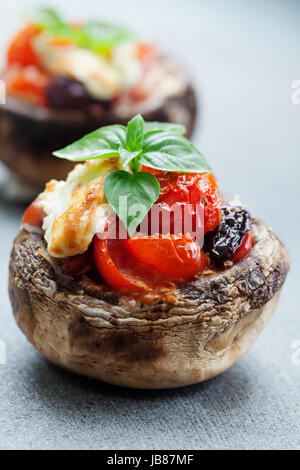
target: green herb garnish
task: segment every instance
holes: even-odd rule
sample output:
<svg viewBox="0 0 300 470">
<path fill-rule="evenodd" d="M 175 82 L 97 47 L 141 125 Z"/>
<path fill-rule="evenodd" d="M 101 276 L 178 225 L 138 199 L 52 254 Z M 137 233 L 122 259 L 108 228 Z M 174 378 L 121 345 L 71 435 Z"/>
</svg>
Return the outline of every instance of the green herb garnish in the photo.
<svg viewBox="0 0 300 470">
<path fill-rule="evenodd" d="M 115 157 L 120 157 L 124 170 L 114 170 L 107 174 L 104 184 L 104 191 L 107 200 L 124 224 L 130 236 L 131 236 L 159 196 L 159 184 L 155 176 L 147 172 L 140 171 L 142 165 L 156 169 L 174 172 L 195 172 L 199 173 L 212 171 L 204 157 L 189 140 L 183 136 L 185 129 L 183 125 L 154 122 L 150 123 L 144 122 L 142 116 L 137 115 L 128 123 L 127 127 L 120 125 L 105 126 L 85 136 L 76 142 L 64 148 L 53 153 L 57 157 L 67 159 L 74 162 Z M 137 203 L 141 206 L 139 211 L 137 207 Z M 124 211 L 125 200 L 127 205 Z"/>
<path fill-rule="evenodd" d="M 135 233 L 137 227 L 147 214 L 160 195 L 160 186 L 155 176 L 150 173 L 142 171 L 132 173 L 122 170 L 115 170 L 108 173 L 104 182 L 104 192 L 107 200 L 126 228 L 130 237 Z"/>
<path fill-rule="evenodd" d="M 76 27 L 64 21 L 55 9 L 47 8 L 39 8 L 37 9 L 30 9 L 25 12 L 24 15 L 28 21 L 48 31 L 55 37 L 68 40 L 80 47 L 90 49 L 99 54 L 107 54 L 120 43 L 133 37 L 132 34 L 128 32 L 125 28 L 119 26 L 94 22 L 88 22 L 82 25 L 76 26 Z"/>
<path fill-rule="evenodd" d="M 64 23 L 57 12 L 51 8 L 43 7 L 45 8 L 36 8 L 26 9 L 23 13 L 23 15 L 27 20 L 36 25 L 45 28 L 50 28 L 55 27 L 58 25 L 63 25 Z"/>
</svg>

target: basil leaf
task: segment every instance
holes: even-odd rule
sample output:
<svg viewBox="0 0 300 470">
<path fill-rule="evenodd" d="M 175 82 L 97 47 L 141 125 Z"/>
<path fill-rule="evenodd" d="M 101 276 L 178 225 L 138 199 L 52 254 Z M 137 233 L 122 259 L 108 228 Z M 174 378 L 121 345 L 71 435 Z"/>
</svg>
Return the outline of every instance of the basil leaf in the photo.
<svg viewBox="0 0 300 470">
<path fill-rule="evenodd" d="M 141 115 L 139 114 L 132 119 L 128 122 L 127 126 L 126 149 L 130 151 L 134 151 L 141 150 L 144 134 L 144 121 Z"/>
<path fill-rule="evenodd" d="M 179 133 L 177 134 L 184 135 L 186 132 L 186 128 L 184 125 L 171 123 L 161 122 L 144 122 L 144 133 L 145 135 L 151 132 L 157 132 L 166 131 L 174 133 Z"/>
<path fill-rule="evenodd" d="M 24 12 L 24 16 L 31 22 L 48 30 L 53 36 L 70 40 L 78 46 L 88 48 L 97 53 L 106 54 L 110 52 L 115 47 L 120 43 L 132 37 L 130 33 L 124 28 L 118 26 L 93 22 L 88 22 L 82 27 L 74 27 L 61 19 L 59 15 L 54 9 L 48 8 L 34 8 Z"/>
<path fill-rule="evenodd" d="M 131 38 L 131 34 L 124 28 L 119 26 L 113 25 L 94 22 L 89 22 L 84 26 L 83 31 L 85 35 L 86 41 L 87 46 L 92 49 L 97 53 L 105 54 L 115 47 L 120 43 L 130 38 Z"/>
<path fill-rule="evenodd" d="M 119 125 L 112 125 L 103 127 L 85 136 L 79 140 L 58 151 L 53 152 L 54 156 L 76 162 L 100 158 L 108 158 L 118 156 L 120 148 L 125 148 L 126 140 L 126 127 Z"/>
<path fill-rule="evenodd" d="M 67 24 L 62 23 L 60 24 L 55 24 L 47 28 L 48 31 L 55 37 L 61 39 L 66 39 L 77 45 L 79 47 L 86 47 L 86 39 L 84 34 L 83 33 L 82 29 L 78 28 L 74 28 L 71 26 Z"/>
<path fill-rule="evenodd" d="M 137 228 L 159 196 L 160 191 L 160 187 L 158 182 L 154 175 L 146 172 L 139 172 L 132 174 L 122 170 L 113 170 L 106 175 L 104 182 L 104 192 L 107 200 L 126 228 L 129 236 L 133 235 Z"/>
<path fill-rule="evenodd" d="M 67 39 L 74 43 L 80 47 L 86 47 L 87 39 L 84 33 L 82 28 L 75 28 L 71 25 L 64 22 L 57 12 L 53 9 L 47 8 L 37 8 L 26 11 L 25 16 L 29 21 L 45 29 L 51 33 L 54 37 L 63 39 Z"/>
<path fill-rule="evenodd" d="M 42 8 L 37 8 L 27 9 L 24 11 L 24 15 L 27 20 L 39 26 L 47 28 L 54 26 L 63 24 L 63 22 L 56 11 L 54 9 L 41 7 Z"/>
<path fill-rule="evenodd" d="M 144 137 L 143 148 L 143 152 L 139 159 L 140 163 L 149 167 L 162 170 L 176 172 L 213 172 L 204 157 L 193 145 L 189 140 L 179 134 L 174 133 L 172 134 L 166 131 L 162 131 L 163 132 L 150 133 Z"/>
<path fill-rule="evenodd" d="M 125 150 L 127 149 L 120 148 L 119 151 L 121 159 L 122 165 L 124 167 L 125 167 L 135 158 L 142 152 L 138 150 L 138 151 L 133 152 Z"/>
</svg>

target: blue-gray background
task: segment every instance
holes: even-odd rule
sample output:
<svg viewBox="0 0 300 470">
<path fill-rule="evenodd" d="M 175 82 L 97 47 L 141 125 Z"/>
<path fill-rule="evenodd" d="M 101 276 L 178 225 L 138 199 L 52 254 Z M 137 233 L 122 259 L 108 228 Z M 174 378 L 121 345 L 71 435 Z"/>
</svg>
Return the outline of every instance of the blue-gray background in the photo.
<svg viewBox="0 0 300 470">
<path fill-rule="evenodd" d="M 300 448 L 300 414 L 299 405 L 300 371 L 300 352 L 293 348 L 300 339 L 299 265 L 300 261 L 299 239 L 300 107 L 291 103 L 292 82 L 300 78 L 300 1 L 175 0 L 145 0 L 75 1 L 53 2 L 47 4 L 61 4 L 61 10 L 75 19 L 88 15 L 130 25 L 144 36 L 160 42 L 185 62 L 193 77 L 199 96 L 201 111 L 195 141 L 212 165 L 225 192 L 238 193 L 254 214 L 263 217 L 284 241 L 291 253 L 292 267 L 276 313 L 249 353 L 226 373 L 206 383 L 175 391 L 147 392 L 120 389 L 74 376 L 48 363 L 29 345 L 14 323 L 6 291 L 7 266 L 12 239 L 20 223 L 21 210 L 0 204 L 1 229 L 0 234 L 0 339 L 7 345 L 7 364 L 0 366 L 0 448 L 68 449 L 75 448 L 169 449 L 238 448 L 249 449 Z M 21 2 L 1 2 L 0 25 L 0 42 L 1 52 L 19 24 L 18 16 L 10 9 Z"/>
</svg>

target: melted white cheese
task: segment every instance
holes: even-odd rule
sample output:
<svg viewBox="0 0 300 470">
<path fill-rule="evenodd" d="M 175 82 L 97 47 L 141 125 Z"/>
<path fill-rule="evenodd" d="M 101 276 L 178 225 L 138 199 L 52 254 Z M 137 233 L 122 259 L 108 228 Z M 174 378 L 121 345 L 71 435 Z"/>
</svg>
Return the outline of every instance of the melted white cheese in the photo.
<svg viewBox="0 0 300 470">
<path fill-rule="evenodd" d="M 40 198 L 43 209 L 47 215 L 44 219 L 43 228 L 45 232 L 45 239 L 48 245 L 48 251 L 52 257 L 60 258 L 77 255 L 85 252 L 92 241 L 95 234 L 103 230 L 107 218 L 113 211 L 106 201 L 103 189 L 103 184 L 105 176 L 108 172 L 119 167 L 119 163 L 118 159 L 106 159 L 90 161 L 78 165 L 70 172 L 66 181 L 59 181 L 53 180 L 48 183 L 45 190 L 40 196 Z"/>
</svg>

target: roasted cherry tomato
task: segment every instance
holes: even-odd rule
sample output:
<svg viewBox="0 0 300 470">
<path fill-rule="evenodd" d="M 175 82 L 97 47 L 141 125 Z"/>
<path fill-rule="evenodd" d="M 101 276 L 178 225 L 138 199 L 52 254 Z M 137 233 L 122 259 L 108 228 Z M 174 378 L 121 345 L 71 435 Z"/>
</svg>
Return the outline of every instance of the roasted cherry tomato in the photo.
<svg viewBox="0 0 300 470">
<path fill-rule="evenodd" d="M 184 236 L 169 235 L 160 236 L 159 238 L 149 236 L 141 237 L 134 237 L 124 241 L 125 247 L 134 258 L 140 262 L 155 269 L 167 279 L 171 281 L 178 282 L 190 281 L 194 278 L 196 274 L 200 272 L 204 269 L 206 262 L 205 255 L 196 241 L 188 235 Z"/>
<path fill-rule="evenodd" d="M 187 216 L 191 217 L 191 225 L 194 229 L 193 232 L 203 229 L 201 222 L 201 215 L 204 214 L 204 233 L 211 231 L 218 226 L 221 220 L 221 208 L 222 202 L 214 175 L 207 173 L 176 173 L 164 172 L 147 168 L 142 166 L 142 171 L 148 171 L 155 175 L 160 184 L 160 196 L 157 202 L 171 206 L 178 204 L 184 211 L 184 205 L 189 204 L 190 211 L 186 212 Z M 197 211 L 197 206 L 202 210 Z M 185 229 L 183 233 L 187 232 Z"/>
<path fill-rule="evenodd" d="M 22 223 L 25 224 L 36 227 L 42 227 L 43 221 L 43 220 L 46 215 L 42 207 L 41 202 L 37 197 L 30 205 L 26 210 L 23 216 Z"/>
<path fill-rule="evenodd" d="M 124 244 L 124 240 L 101 239 L 96 236 L 94 240 L 94 256 L 96 265 L 100 274 L 106 283 L 111 287 L 123 293 L 131 293 L 148 292 L 154 289 L 154 282 L 155 276 L 151 279 L 150 271 L 144 266 L 138 265 L 135 259 L 132 258 L 125 248 Z"/>
<path fill-rule="evenodd" d="M 252 233 L 248 232 L 241 245 L 229 259 L 231 261 L 235 263 L 243 259 L 248 255 L 252 248 L 253 247 L 251 234 Z"/>
<path fill-rule="evenodd" d="M 183 282 L 191 279 L 206 266 L 206 258 L 199 246 L 191 237 L 164 236 L 157 239 L 147 236 L 130 239 L 112 238 L 112 233 L 118 233 L 106 230 L 106 234 L 94 238 L 94 256 L 96 265 L 100 274 L 109 286 L 123 293 L 139 293 L 158 292 L 163 288 L 174 287 L 174 282 Z M 113 217 L 107 224 L 111 227 L 117 222 Z"/>
<path fill-rule="evenodd" d="M 39 67 L 40 62 L 38 57 L 33 48 L 32 43 L 33 39 L 39 31 L 35 26 L 29 25 L 22 30 L 13 40 L 10 45 L 7 54 L 7 58 L 8 64 L 18 64 L 24 67 L 31 65 Z"/>
<path fill-rule="evenodd" d="M 46 92 L 47 86 L 49 82 L 49 76 L 37 68 L 33 66 L 24 68 L 17 68 L 11 71 L 7 75 L 6 81 L 7 93 L 13 95 L 22 97 L 32 102 L 37 105 L 42 106 L 47 106 L 48 102 Z"/>
</svg>

